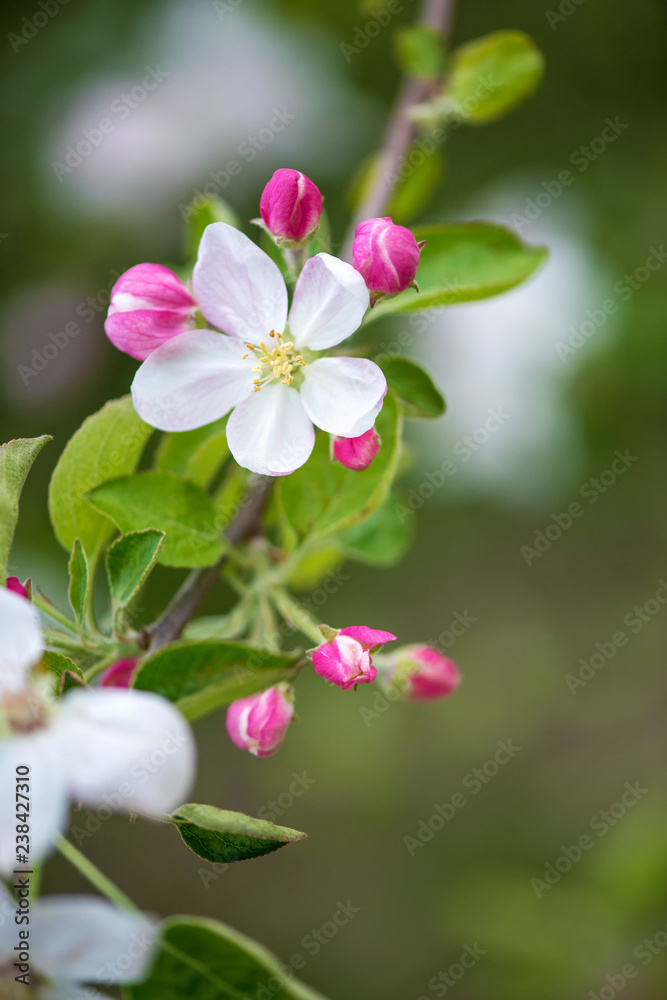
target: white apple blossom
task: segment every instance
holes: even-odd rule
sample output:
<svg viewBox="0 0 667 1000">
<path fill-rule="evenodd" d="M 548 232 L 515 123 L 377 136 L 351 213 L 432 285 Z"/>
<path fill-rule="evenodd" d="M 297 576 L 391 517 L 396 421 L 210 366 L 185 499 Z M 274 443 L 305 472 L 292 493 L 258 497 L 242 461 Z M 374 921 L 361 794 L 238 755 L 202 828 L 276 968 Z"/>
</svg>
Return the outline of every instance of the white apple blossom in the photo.
<svg viewBox="0 0 667 1000">
<path fill-rule="evenodd" d="M 14 923 L 17 904 L 0 884 L 0 996 L 5 1000 L 97 1000 L 107 996 L 85 984 L 94 983 L 109 987 L 141 981 L 147 974 L 156 951 L 156 926 L 154 920 L 141 913 L 128 913 L 100 897 L 83 895 L 45 897 L 31 904 L 29 925 Z M 29 986 L 15 977 L 25 975 L 23 964 L 29 965 Z M 28 963 L 20 963 L 20 948 L 27 945 Z M 28 926 L 28 938 L 19 938 L 19 932 Z"/>
<path fill-rule="evenodd" d="M 31 679 L 31 671 L 44 650 L 39 616 L 30 602 L 0 586 L 0 808 L 3 816 L 13 815 L 18 766 L 29 766 L 30 826 L 28 858 L 34 863 L 47 854 L 56 835 L 65 827 L 69 800 L 94 807 L 99 805 L 156 816 L 168 813 L 185 800 L 195 773 L 195 743 L 190 728 L 176 708 L 165 699 L 149 692 L 112 688 L 70 690 L 61 701 L 50 697 L 47 678 Z M 0 827 L 0 873 L 16 868 L 16 824 L 5 822 Z"/>
<path fill-rule="evenodd" d="M 297 281 L 288 318 L 288 292 L 278 266 L 245 235 L 226 223 L 213 223 L 204 231 L 193 276 L 195 297 L 206 320 L 226 333 L 197 329 L 174 336 L 151 353 L 138 370 L 131 388 L 136 412 L 150 425 L 165 431 L 185 431 L 211 423 L 232 410 L 227 427 L 228 445 L 237 463 L 253 472 L 276 476 L 289 474 L 307 461 L 314 444 L 314 425 L 336 436 L 354 438 L 369 430 L 382 406 L 387 384 L 380 367 L 365 358 L 323 357 L 317 355 L 341 343 L 358 328 L 370 302 L 364 279 L 352 266 L 324 252 L 308 259 Z"/>
</svg>

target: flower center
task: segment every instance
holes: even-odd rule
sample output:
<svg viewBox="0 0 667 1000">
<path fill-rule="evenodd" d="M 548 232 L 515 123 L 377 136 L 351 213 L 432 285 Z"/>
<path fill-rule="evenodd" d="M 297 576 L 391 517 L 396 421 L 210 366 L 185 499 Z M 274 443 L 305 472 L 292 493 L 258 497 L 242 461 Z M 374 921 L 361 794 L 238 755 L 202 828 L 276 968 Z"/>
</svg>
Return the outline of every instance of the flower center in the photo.
<svg viewBox="0 0 667 1000">
<path fill-rule="evenodd" d="M 268 345 L 263 341 L 257 346 L 247 342 L 248 353 L 244 354 L 243 359 L 248 358 L 250 353 L 254 354 L 258 362 L 251 370 L 259 374 L 253 381 L 255 392 L 259 392 L 262 386 L 274 380 L 280 379 L 282 385 L 291 385 L 294 377 L 293 370 L 295 366 L 305 366 L 306 364 L 301 354 L 295 353 L 294 343 L 290 341 L 284 342 L 282 333 L 277 333 L 272 329 L 268 337 L 274 340 L 275 346 Z"/>
<path fill-rule="evenodd" d="M 18 735 L 26 735 L 38 729 L 44 728 L 48 722 L 48 714 L 47 707 L 42 699 L 33 691 L 25 691 L 18 694 L 9 696 L 5 698 L 2 706 L 5 723 L 11 732 Z"/>
</svg>

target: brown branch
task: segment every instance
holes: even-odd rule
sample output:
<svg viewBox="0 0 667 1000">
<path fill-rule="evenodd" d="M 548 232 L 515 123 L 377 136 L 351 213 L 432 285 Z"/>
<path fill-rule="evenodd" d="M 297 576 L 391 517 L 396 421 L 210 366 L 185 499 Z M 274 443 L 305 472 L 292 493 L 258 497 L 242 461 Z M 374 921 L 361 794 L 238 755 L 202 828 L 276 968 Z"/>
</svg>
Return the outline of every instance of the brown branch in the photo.
<svg viewBox="0 0 667 1000">
<path fill-rule="evenodd" d="M 179 638 L 181 632 L 214 587 L 227 560 L 227 556 L 223 555 L 215 565 L 191 573 L 161 616 L 144 630 L 142 637 L 145 648 L 155 650 Z M 258 478 L 256 491 L 251 495 L 247 504 L 240 509 L 230 525 L 225 537 L 230 544 L 238 545 L 257 531 L 274 481 L 272 477 L 262 476 Z"/>
<path fill-rule="evenodd" d="M 394 188 L 394 180 L 416 135 L 416 127 L 409 114 L 411 109 L 427 100 L 431 93 L 433 85 L 431 81 L 408 76 L 405 80 L 392 115 L 388 123 L 381 149 L 375 181 L 368 195 L 359 207 L 353 219 L 342 256 L 347 260 L 351 260 L 354 237 L 358 225 L 365 220 L 382 216 Z M 426 0 L 419 23 L 439 30 L 448 38 L 451 32 L 454 12 L 455 0 Z"/>
</svg>

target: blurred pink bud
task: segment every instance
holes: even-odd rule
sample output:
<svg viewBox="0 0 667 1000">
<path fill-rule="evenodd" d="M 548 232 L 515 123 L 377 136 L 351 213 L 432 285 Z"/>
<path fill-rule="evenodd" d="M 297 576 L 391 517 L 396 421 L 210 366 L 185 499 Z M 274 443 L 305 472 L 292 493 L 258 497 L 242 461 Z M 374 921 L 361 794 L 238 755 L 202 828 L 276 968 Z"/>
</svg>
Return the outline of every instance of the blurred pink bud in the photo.
<svg viewBox="0 0 667 1000">
<path fill-rule="evenodd" d="M 322 207 L 322 196 L 316 185 L 302 173 L 297 170 L 282 168 L 276 171 L 264 189 L 260 201 L 260 215 L 266 227 L 272 235 L 280 241 L 286 241 L 293 244 L 303 245 L 311 240 L 315 233 L 319 224 Z"/>
<path fill-rule="evenodd" d="M 381 295 L 394 295 L 410 287 L 414 282 L 419 262 L 421 246 L 408 228 L 394 224 L 390 217 L 367 220 L 359 224 L 356 231 L 353 247 L 353 265 L 362 275 L 369 290 L 376 298 Z"/>
<path fill-rule="evenodd" d="M 196 303 L 185 285 L 177 275 L 165 266 L 149 263 L 134 266 L 122 274 L 112 289 L 110 306 L 105 324 L 105 331 L 112 343 L 120 350 L 141 361 L 145 360 L 153 351 L 167 341 L 190 328 L 190 318 L 196 307 Z"/>
<path fill-rule="evenodd" d="M 26 587 L 20 583 L 19 578 L 14 576 L 12 577 L 8 577 L 6 581 L 6 589 L 28 600 L 28 593 Z"/>
<path fill-rule="evenodd" d="M 349 469 L 359 471 L 368 467 L 379 451 L 381 441 L 373 427 L 360 436 L 353 438 L 336 437 L 333 441 L 333 452 L 334 458 Z"/>
<path fill-rule="evenodd" d="M 100 676 L 99 681 L 99 686 L 106 687 L 129 688 L 135 671 L 138 660 L 131 658 L 126 658 L 118 661 L 109 666 Z"/>
<path fill-rule="evenodd" d="M 226 729 L 233 743 L 239 748 L 248 751 L 258 757 L 270 756 L 281 746 L 293 715 L 293 690 L 289 685 L 279 684 L 260 693 L 236 700 L 228 708 L 226 718 Z"/>
<path fill-rule="evenodd" d="M 358 684 L 372 682 L 377 677 L 377 670 L 372 662 L 370 651 L 379 645 L 396 639 L 396 636 L 388 632 L 373 629 L 363 626 L 350 626 L 338 631 L 330 641 L 322 644 L 312 651 L 313 666 L 316 672 L 327 680 L 346 690 Z"/>
<path fill-rule="evenodd" d="M 400 675 L 404 677 L 406 685 L 405 694 L 411 700 L 433 700 L 452 694 L 462 681 L 459 669 L 454 661 L 442 655 L 437 649 L 427 646 L 412 646 L 396 651 L 394 656 L 401 664 Z"/>
</svg>

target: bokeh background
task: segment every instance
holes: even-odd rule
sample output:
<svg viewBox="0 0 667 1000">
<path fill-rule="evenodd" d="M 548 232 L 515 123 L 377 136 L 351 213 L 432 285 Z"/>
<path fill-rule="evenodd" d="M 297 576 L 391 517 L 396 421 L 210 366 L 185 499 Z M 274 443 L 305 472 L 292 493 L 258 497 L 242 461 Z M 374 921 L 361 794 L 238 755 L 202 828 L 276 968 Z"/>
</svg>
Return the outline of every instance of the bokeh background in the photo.
<svg viewBox="0 0 667 1000">
<path fill-rule="evenodd" d="M 619 290 L 665 239 L 667 166 L 666 11 L 660 0 L 458 1 L 455 42 L 509 26 L 531 33 L 547 56 L 547 75 L 535 98 L 493 126 L 456 130 L 443 147 L 445 170 L 422 220 L 493 218 L 552 248 L 551 262 L 529 285 L 497 300 L 440 311 L 421 329 L 399 321 L 378 327 L 378 342 L 389 346 L 407 329 L 407 354 L 428 365 L 448 399 L 449 411 L 436 425 L 410 427 L 406 491 L 451 457 L 458 471 L 414 513 L 415 547 L 398 567 L 382 571 L 348 562 L 345 583 L 326 605 L 326 620 L 339 625 L 358 620 L 395 631 L 402 641 L 437 640 L 460 664 L 465 680 L 457 696 L 442 704 L 377 706 L 372 688 L 347 695 L 305 675 L 298 683 L 299 723 L 277 756 L 260 762 L 228 743 L 221 713 L 197 725 L 202 769 L 195 799 L 254 814 L 278 799 L 282 823 L 309 832 L 307 842 L 219 873 L 184 850 L 174 830 L 112 817 L 81 845 L 143 907 L 161 914 L 190 913 L 220 918 L 263 942 L 285 959 L 304 956 L 303 979 L 333 999 L 428 1000 L 454 992 L 459 1000 L 572 1000 L 616 995 L 619 970 L 630 961 L 640 970 L 623 988 L 625 1000 L 655 1000 L 667 980 L 665 937 L 664 657 L 667 609 L 654 598 L 664 577 L 666 291 L 667 265 L 637 276 L 631 296 Z M 85 416 L 128 389 L 135 365 L 106 342 L 101 322 L 116 275 L 138 261 L 182 261 L 182 207 L 211 181 L 245 220 L 256 216 L 260 189 L 277 166 L 298 166 L 324 190 L 337 244 L 345 235 L 351 181 L 361 161 L 377 147 L 398 81 L 390 40 L 394 27 L 415 17 L 417 4 L 404 0 L 402 13 L 356 54 L 343 49 L 372 16 L 350 0 L 179 0 L 70 0 L 33 33 L 24 23 L 43 7 L 6 0 L 2 7 L 2 135 L 0 232 L 2 440 L 50 432 L 56 439 L 40 456 L 25 492 L 13 568 L 65 605 L 66 557 L 50 534 L 46 505 L 47 479 L 62 447 Z M 151 91 L 79 165 L 58 177 L 52 165 L 151 70 L 166 75 Z M 521 552 L 577 499 L 585 512 L 537 557 Z M 458 791 L 468 802 L 422 847 L 405 844 Z M 595 846 L 542 891 L 533 883 L 587 832 Z M 81 331 L 34 376 L 21 371 L 72 320 Z M 501 740 L 522 748 L 477 790 L 468 775 L 493 758 Z M 77 875 L 56 859 L 47 866 L 46 891 L 87 891 Z M 147 618 L 174 591 L 179 572 L 162 569 L 145 598 Z M 357 913 L 316 951 L 312 937 L 348 900 Z M 248 138 L 267 129 L 276 109 L 293 118 L 253 151 Z M 584 685 L 567 683 L 598 652 L 605 662 Z M 456 982 L 466 944 L 484 955 Z M 632 458 L 622 475 L 599 478 L 626 449 Z M 480 445 L 489 409 L 509 415 Z M 619 123 L 617 139 L 599 151 L 606 119 Z M 617 806 L 628 782 L 642 790 L 633 806 Z M 552 181 L 566 168 L 575 179 L 558 197 Z M 230 599 L 221 587 L 206 610 L 221 613 Z M 303 772 L 312 782 L 299 798 L 288 791 Z M 601 323 L 600 305 L 609 298 L 619 307 Z M 578 329 L 581 346 L 565 354 L 561 347 Z M 608 645 L 619 629 L 628 636 L 625 646 Z M 469 625 L 449 635 L 457 612 Z M 230 160 L 242 163 L 240 174 L 226 176 Z M 466 434 L 479 445 L 464 459 Z M 599 817 L 612 807 L 612 826 Z"/>
</svg>

